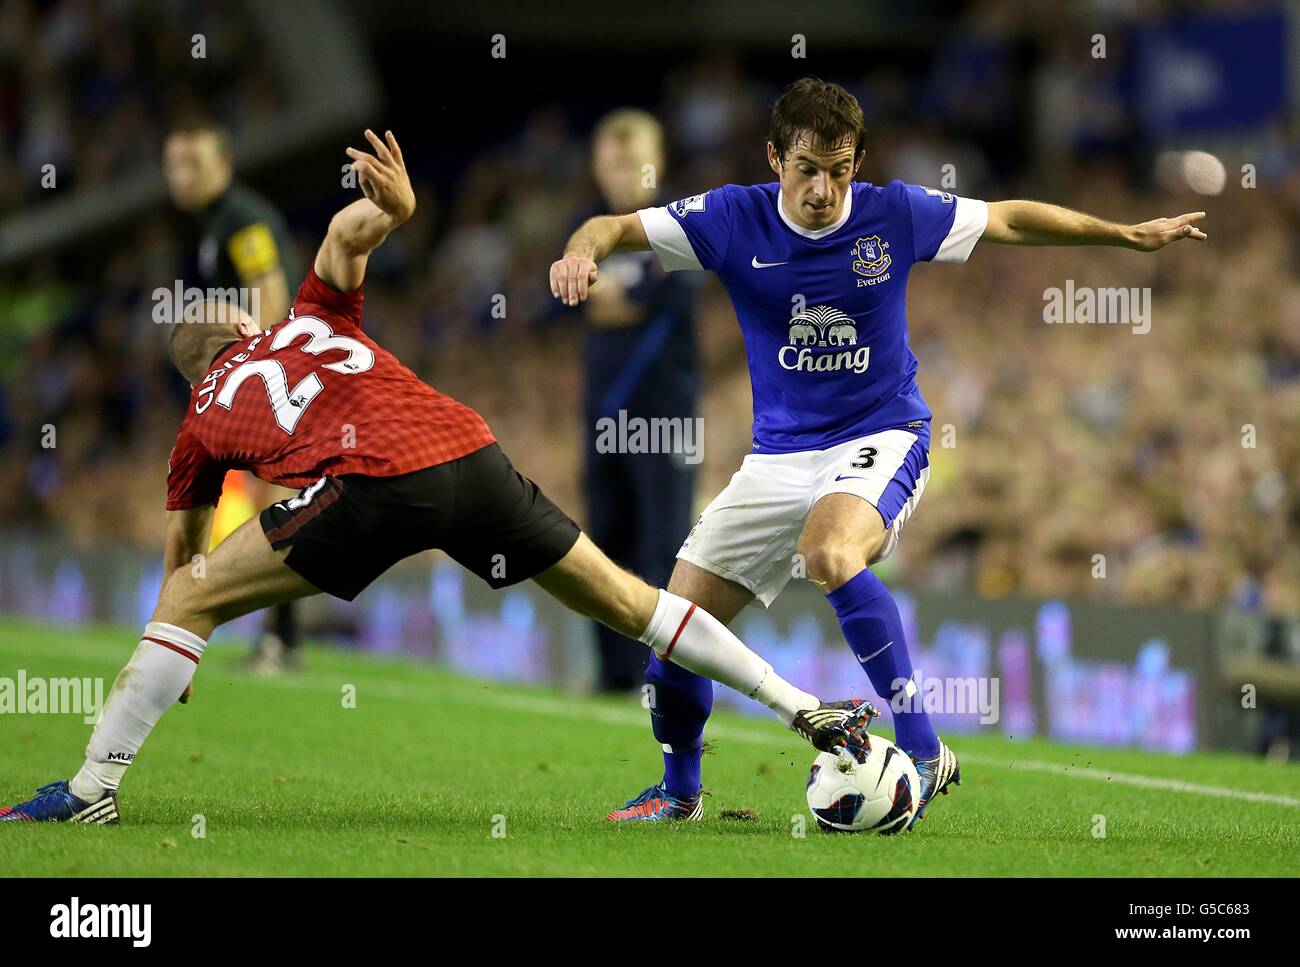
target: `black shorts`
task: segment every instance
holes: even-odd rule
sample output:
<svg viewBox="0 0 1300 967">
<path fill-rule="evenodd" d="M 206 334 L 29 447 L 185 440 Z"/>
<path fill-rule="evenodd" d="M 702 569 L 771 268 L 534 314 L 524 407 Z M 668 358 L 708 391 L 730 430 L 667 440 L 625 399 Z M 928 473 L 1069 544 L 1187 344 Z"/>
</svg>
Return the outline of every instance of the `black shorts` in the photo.
<svg viewBox="0 0 1300 967">
<path fill-rule="evenodd" d="M 424 550 L 439 549 L 497 589 L 529 579 L 558 562 L 574 545 L 580 533 L 578 525 L 546 497 L 535 483 L 518 473 L 496 443 L 456 460 L 393 478 L 358 475 L 328 476 L 303 489 L 297 497 L 271 505 L 260 514 L 260 523 L 273 549 L 290 548 L 285 563 L 321 591 L 350 601 L 397 561 Z"/>
</svg>

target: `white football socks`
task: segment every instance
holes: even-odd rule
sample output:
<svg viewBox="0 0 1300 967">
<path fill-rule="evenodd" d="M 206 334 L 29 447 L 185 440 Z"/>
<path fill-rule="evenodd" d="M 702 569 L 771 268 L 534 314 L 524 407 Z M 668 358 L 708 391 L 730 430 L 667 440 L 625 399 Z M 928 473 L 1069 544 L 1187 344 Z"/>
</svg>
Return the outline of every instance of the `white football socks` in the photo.
<svg viewBox="0 0 1300 967">
<path fill-rule="evenodd" d="M 778 676 L 770 665 L 741 642 L 729 629 L 710 614 L 686 599 L 661 589 L 654 614 L 639 640 L 651 646 L 661 659 L 670 660 L 691 671 L 722 683 L 770 708 L 788 728 L 799 711 L 818 708 L 820 703 L 816 697 L 795 687 Z"/>
<path fill-rule="evenodd" d="M 93 803 L 117 788 L 125 771 L 164 712 L 177 702 L 191 681 L 206 645 L 205 640 L 177 626 L 152 621 L 147 626 L 135 653 L 117 678 L 87 747 L 85 764 L 70 782 L 70 791 L 85 802 Z"/>
</svg>

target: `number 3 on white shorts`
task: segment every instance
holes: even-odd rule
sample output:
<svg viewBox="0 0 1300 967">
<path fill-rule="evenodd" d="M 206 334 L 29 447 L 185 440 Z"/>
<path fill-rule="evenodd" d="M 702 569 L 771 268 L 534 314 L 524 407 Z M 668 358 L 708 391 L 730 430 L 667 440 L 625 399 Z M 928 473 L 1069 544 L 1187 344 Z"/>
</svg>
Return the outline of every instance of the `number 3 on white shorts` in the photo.
<svg viewBox="0 0 1300 967">
<path fill-rule="evenodd" d="M 864 470 L 874 468 L 875 460 L 879 452 L 877 448 L 872 446 L 862 446 L 858 451 L 850 466 L 854 469 Z"/>
</svg>

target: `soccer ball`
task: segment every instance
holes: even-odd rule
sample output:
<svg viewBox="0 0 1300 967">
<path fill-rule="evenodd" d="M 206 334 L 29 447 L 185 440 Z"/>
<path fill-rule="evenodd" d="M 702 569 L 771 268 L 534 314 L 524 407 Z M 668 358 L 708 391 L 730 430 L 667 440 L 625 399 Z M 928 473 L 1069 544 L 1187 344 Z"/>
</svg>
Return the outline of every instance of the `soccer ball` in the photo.
<svg viewBox="0 0 1300 967">
<path fill-rule="evenodd" d="M 908 829 L 919 807 L 920 777 L 909 756 L 887 739 L 874 735 L 868 737 L 868 746 L 839 753 L 821 752 L 814 761 L 807 781 L 807 802 L 821 830 L 853 832 L 869 830 L 888 835 Z"/>
</svg>

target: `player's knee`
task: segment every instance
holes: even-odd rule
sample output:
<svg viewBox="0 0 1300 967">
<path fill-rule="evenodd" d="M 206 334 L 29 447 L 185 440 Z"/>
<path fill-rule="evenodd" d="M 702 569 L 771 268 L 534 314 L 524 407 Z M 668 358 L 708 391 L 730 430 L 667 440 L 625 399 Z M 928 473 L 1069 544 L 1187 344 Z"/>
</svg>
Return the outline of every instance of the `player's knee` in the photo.
<svg viewBox="0 0 1300 967">
<path fill-rule="evenodd" d="M 204 619 L 208 617 L 206 608 L 201 599 L 201 584 L 188 567 L 181 567 L 166 579 L 154 616 L 154 620 L 187 627 L 197 619 Z"/>
<path fill-rule="evenodd" d="M 868 556 L 865 549 L 844 543 L 832 542 L 802 546 L 797 550 L 804 562 L 808 579 L 827 589 L 838 587 L 863 570 L 867 565 Z"/>
<path fill-rule="evenodd" d="M 159 609 L 174 610 L 190 596 L 194 581 L 186 568 L 179 568 L 170 575 L 165 578 L 159 598 Z"/>
</svg>

